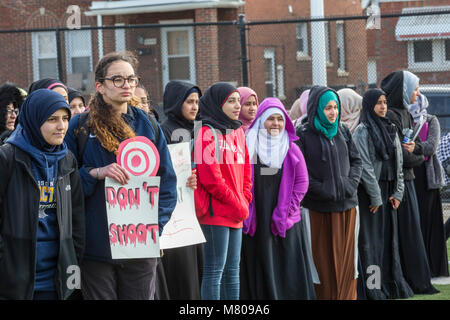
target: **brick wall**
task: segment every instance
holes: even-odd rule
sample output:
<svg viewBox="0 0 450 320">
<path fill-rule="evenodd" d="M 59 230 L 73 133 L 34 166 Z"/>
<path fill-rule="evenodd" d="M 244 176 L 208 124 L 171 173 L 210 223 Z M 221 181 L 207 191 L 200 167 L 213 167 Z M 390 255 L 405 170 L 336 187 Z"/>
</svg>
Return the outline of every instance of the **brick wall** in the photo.
<svg viewBox="0 0 450 320">
<path fill-rule="evenodd" d="M 395 29 L 399 18 L 381 19 L 381 30 L 371 30 L 368 34 L 368 55 L 376 60 L 377 64 L 378 85 L 385 76 L 392 72 L 397 70 L 408 69 L 408 62 L 407 41 L 397 41 L 395 38 Z M 380 4 L 381 13 L 384 14 L 394 12 L 401 12 L 403 8 L 410 7 L 443 6 L 449 5 L 448 0 L 424 0 L 422 1 L 413 1 L 385 3 Z M 421 84 L 450 84 L 450 72 L 446 71 L 440 72 L 416 72 L 412 70 L 421 80 Z"/>
<path fill-rule="evenodd" d="M 4 1 L 0 2 L 0 29 L 16 29 L 47 28 L 66 27 L 66 23 L 69 16 L 66 12 L 68 6 L 74 3 L 70 0 L 37 1 L 27 0 L 19 1 Z M 30 33 L 4 33 L 0 35 L 0 57 L 1 61 L 0 66 L 0 83 L 7 81 L 15 83 L 23 88 L 27 89 L 33 81 L 32 56 L 32 37 Z M 76 0 L 82 11 L 87 9 L 91 1 L 85 0 Z M 92 19 L 82 15 L 82 25 L 91 25 Z M 64 55 L 64 39 L 62 36 L 62 50 Z M 40 10 L 40 8 L 45 8 L 45 10 Z"/>
<path fill-rule="evenodd" d="M 275 50 L 276 65 L 282 65 L 284 72 L 284 89 L 286 98 L 283 102 L 288 109 L 297 98 L 303 89 L 312 85 L 311 44 L 311 26 L 308 22 L 308 42 L 309 58 L 296 59 L 297 46 L 296 39 L 296 23 L 274 25 L 259 25 L 251 26 L 248 35 L 248 49 L 250 61 L 249 65 L 250 73 L 249 85 L 257 92 L 261 102 L 265 96 L 266 92 L 264 81 L 264 48 L 271 48 Z M 330 36 L 331 64 L 327 69 L 327 81 L 329 86 L 337 87 L 349 85 L 357 86 L 359 81 L 367 82 L 367 48 L 360 45 L 366 41 L 365 22 L 359 21 L 344 21 L 345 36 L 346 68 L 348 73 L 344 76 L 337 74 L 336 22 L 330 22 Z M 246 21 L 267 20 L 286 20 L 310 17 L 310 1 L 277 0 L 275 6 L 272 0 L 247 0 L 245 9 Z M 362 15 L 361 1 L 340 0 L 324 0 L 324 16 Z M 289 12 L 289 5 L 292 9 L 292 13 Z"/>
</svg>

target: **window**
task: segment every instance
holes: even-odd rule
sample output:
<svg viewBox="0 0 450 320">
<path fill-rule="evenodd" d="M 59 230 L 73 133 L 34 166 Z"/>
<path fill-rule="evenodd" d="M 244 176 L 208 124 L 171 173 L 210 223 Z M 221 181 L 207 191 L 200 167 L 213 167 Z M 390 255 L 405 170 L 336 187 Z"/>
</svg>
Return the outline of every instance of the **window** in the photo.
<svg viewBox="0 0 450 320">
<path fill-rule="evenodd" d="M 428 72 L 445 71 L 450 70 L 450 39 L 436 39 L 434 40 L 424 40 L 408 41 L 408 70 L 420 72 Z"/>
<path fill-rule="evenodd" d="M 277 77 L 278 89 L 277 87 L 278 94 L 278 98 L 281 100 L 285 100 L 286 98 L 284 90 L 284 69 L 283 65 L 277 65 Z"/>
<path fill-rule="evenodd" d="M 337 21 L 336 24 L 336 37 L 337 53 L 338 61 L 337 59 L 338 65 L 338 70 L 342 70 L 342 71 L 346 70 L 345 57 L 345 41 L 344 26 L 344 22 L 342 21 Z"/>
<path fill-rule="evenodd" d="M 273 49 L 265 49 L 264 54 L 264 75 L 266 91 L 266 97 L 276 97 L 276 95 L 275 88 L 276 90 L 275 81 L 275 53 Z"/>
<path fill-rule="evenodd" d="M 45 78 L 59 78 L 58 73 L 57 61 L 57 57 L 56 36 L 54 32 L 41 32 L 37 33 L 32 33 L 32 49 L 33 71 L 33 77 L 34 81 Z"/>
<path fill-rule="evenodd" d="M 126 50 L 125 30 L 124 28 L 123 28 L 117 28 L 119 29 L 115 29 L 114 34 L 115 32 L 115 50 L 118 51 L 122 51 Z M 116 26 L 122 26 L 125 24 L 123 23 L 117 23 Z"/>
<path fill-rule="evenodd" d="M 302 55 L 307 56 L 309 55 L 308 51 L 308 27 L 307 23 L 298 23 L 296 26 L 296 31 L 297 49 L 297 53 Z"/>
<path fill-rule="evenodd" d="M 445 59 L 446 61 L 450 61 L 450 40 L 445 40 Z"/>
<path fill-rule="evenodd" d="M 432 62 L 433 60 L 432 40 L 427 40 L 425 41 L 417 41 L 413 42 L 414 60 L 414 62 Z"/>
<path fill-rule="evenodd" d="M 161 29 L 161 39 L 163 82 L 163 87 L 171 80 L 182 80 L 194 83 L 196 82 L 195 62 L 194 33 L 193 27 L 187 27 L 182 26 L 178 27 L 169 27 Z M 191 20 L 170 20 L 159 23 L 187 23 L 192 22 Z"/>
<path fill-rule="evenodd" d="M 369 58 L 367 65 L 367 75 L 368 83 L 369 87 L 376 87 L 377 81 L 377 65 L 376 60 L 370 59 Z"/>
<path fill-rule="evenodd" d="M 79 75 L 77 79 L 79 83 L 72 83 L 78 89 L 85 88 L 88 80 L 89 73 L 92 72 L 92 55 L 91 34 L 91 30 L 74 30 L 65 32 L 66 38 L 66 66 L 68 78 L 73 78 L 68 75 Z"/>
<path fill-rule="evenodd" d="M 330 63 L 332 62 L 330 48 L 330 42 L 329 22 L 327 21 L 324 22 L 325 38 L 325 44 L 326 56 L 326 60 L 329 64 Z"/>
</svg>

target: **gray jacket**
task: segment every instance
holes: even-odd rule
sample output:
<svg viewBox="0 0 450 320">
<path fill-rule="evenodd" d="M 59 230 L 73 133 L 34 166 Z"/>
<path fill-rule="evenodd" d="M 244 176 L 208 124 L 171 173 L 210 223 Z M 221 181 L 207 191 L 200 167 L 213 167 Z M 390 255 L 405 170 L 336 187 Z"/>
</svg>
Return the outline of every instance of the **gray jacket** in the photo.
<svg viewBox="0 0 450 320">
<path fill-rule="evenodd" d="M 427 183 L 427 189 L 438 189 L 442 188 L 445 184 L 444 179 L 444 172 L 441 164 L 437 156 L 437 149 L 439 144 L 440 138 L 440 125 L 438 120 L 436 116 L 432 115 L 427 115 L 426 120 L 428 124 L 428 136 L 426 141 L 422 142 L 424 156 L 429 158 L 425 163 Z"/>
<path fill-rule="evenodd" d="M 360 123 L 355 130 L 353 134 L 353 139 L 360 153 L 363 165 L 363 169 L 361 179 L 361 183 L 365 189 L 370 199 L 371 206 L 379 206 L 383 204 L 383 200 L 381 197 L 381 191 L 378 182 L 380 177 L 382 165 L 382 161 L 376 157 L 375 148 L 371 137 L 365 124 L 364 123 Z M 397 134 L 394 142 L 396 155 L 396 167 L 397 175 L 396 184 L 392 196 L 401 201 L 403 197 L 404 189 L 403 166 L 403 162 L 402 149 L 398 135 Z"/>
</svg>

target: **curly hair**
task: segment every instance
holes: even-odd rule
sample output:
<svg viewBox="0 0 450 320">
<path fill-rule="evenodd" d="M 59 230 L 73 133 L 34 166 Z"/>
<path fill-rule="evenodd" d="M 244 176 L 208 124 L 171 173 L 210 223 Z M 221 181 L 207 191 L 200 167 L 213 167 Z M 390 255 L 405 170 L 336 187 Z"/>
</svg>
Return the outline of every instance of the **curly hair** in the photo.
<svg viewBox="0 0 450 320">
<path fill-rule="evenodd" d="M 12 102 L 14 107 L 20 109 L 20 108 L 24 100 L 24 98 L 20 91 L 18 87 L 11 83 L 7 82 L 0 86 L 0 133 L 6 130 L 7 110 L 7 106 Z M 17 118 L 16 120 L 16 126 L 17 124 Z"/>
<path fill-rule="evenodd" d="M 103 96 L 98 92 L 96 92 L 89 102 L 89 119 L 86 124 L 95 135 L 103 147 L 110 152 L 117 153 L 120 142 L 124 140 L 135 136 L 135 132 L 122 117 L 120 113 L 115 113 L 111 112 L 112 106 L 104 101 Z M 134 54 L 128 51 L 124 51 L 122 52 L 112 52 L 104 56 L 97 64 L 95 72 L 95 81 L 102 83 L 109 67 L 113 62 L 121 60 L 130 63 L 134 70 L 137 70 L 138 65 L 138 61 Z"/>
</svg>

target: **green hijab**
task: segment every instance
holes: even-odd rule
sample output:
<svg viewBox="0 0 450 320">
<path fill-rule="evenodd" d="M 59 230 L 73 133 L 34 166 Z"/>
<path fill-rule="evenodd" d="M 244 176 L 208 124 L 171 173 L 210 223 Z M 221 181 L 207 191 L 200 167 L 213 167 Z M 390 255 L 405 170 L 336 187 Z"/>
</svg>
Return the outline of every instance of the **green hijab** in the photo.
<svg viewBox="0 0 450 320">
<path fill-rule="evenodd" d="M 314 125 L 316 129 L 324 134 L 327 138 L 331 140 L 337 133 L 339 122 L 339 115 L 334 123 L 330 123 L 325 114 L 324 113 L 324 109 L 327 104 L 333 100 L 337 102 L 338 111 L 340 107 L 339 104 L 339 100 L 336 94 L 333 91 L 329 90 L 322 94 L 319 100 L 318 106 L 314 120 Z"/>
</svg>

